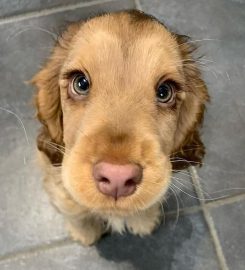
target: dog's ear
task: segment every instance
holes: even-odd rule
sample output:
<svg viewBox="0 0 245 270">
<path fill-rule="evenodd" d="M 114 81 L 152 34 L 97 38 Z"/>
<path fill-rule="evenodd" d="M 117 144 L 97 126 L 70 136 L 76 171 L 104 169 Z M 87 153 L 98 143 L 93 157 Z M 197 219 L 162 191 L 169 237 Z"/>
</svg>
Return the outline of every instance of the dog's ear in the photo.
<svg viewBox="0 0 245 270">
<path fill-rule="evenodd" d="M 57 164 L 62 162 L 62 155 L 59 146 L 63 146 L 63 129 L 62 110 L 60 96 L 59 77 L 60 71 L 67 56 L 72 38 L 76 34 L 79 29 L 79 24 L 74 24 L 69 26 L 62 36 L 59 39 L 49 59 L 42 69 L 32 78 L 31 83 L 35 85 L 37 89 L 37 93 L 35 97 L 35 103 L 37 111 L 37 117 L 43 126 L 37 139 L 37 145 L 39 150 L 44 152 L 49 158 L 52 164 Z"/>
<path fill-rule="evenodd" d="M 199 129 L 202 124 L 203 116 L 205 109 L 205 104 L 209 101 L 209 97 L 206 85 L 202 79 L 198 66 L 193 56 L 193 52 L 197 49 L 196 48 L 188 37 L 174 34 L 178 43 L 183 63 L 183 70 L 185 78 L 185 99 L 181 105 L 175 137 L 175 148 L 172 154 L 173 161 L 172 163 L 174 169 L 182 169 L 190 166 L 191 165 L 201 165 L 201 163 L 205 153 L 205 148 L 200 138 Z"/>
</svg>

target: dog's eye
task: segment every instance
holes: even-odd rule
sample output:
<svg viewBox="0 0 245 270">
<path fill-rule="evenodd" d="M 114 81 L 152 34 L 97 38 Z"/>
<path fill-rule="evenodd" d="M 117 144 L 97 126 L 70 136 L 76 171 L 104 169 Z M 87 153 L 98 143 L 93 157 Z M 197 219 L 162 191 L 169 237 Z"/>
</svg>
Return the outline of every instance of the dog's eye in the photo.
<svg viewBox="0 0 245 270">
<path fill-rule="evenodd" d="M 72 91 L 74 94 L 83 95 L 87 95 L 87 92 L 88 94 L 90 84 L 89 81 L 85 75 L 86 74 L 81 73 L 74 76 L 72 83 Z"/>
<path fill-rule="evenodd" d="M 170 82 L 162 82 L 158 87 L 156 92 L 157 100 L 162 103 L 171 103 L 169 102 L 173 101 L 174 95 L 174 87 L 172 83 Z"/>
</svg>

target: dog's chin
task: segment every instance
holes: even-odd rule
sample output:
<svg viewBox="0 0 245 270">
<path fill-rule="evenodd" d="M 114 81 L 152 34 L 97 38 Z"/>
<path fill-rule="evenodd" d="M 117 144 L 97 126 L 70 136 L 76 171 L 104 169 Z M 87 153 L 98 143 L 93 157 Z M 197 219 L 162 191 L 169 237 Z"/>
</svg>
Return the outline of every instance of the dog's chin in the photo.
<svg viewBox="0 0 245 270">
<path fill-rule="evenodd" d="M 134 194 L 127 196 L 123 196 L 116 199 L 112 197 L 105 195 L 98 191 L 94 182 L 90 177 L 84 177 L 81 184 L 81 177 L 77 177 L 70 169 L 64 169 L 62 174 L 63 180 L 64 185 L 68 192 L 74 200 L 81 206 L 94 213 L 98 215 L 107 215 L 120 216 L 122 217 L 132 215 L 141 211 L 143 211 L 149 208 L 155 204 L 160 202 L 163 200 L 169 185 L 171 176 L 171 170 L 169 169 L 161 173 L 162 178 L 155 178 L 153 182 L 150 178 L 144 179 L 142 183 L 138 186 Z"/>
<path fill-rule="evenodd" d="M 104 195 L 98 194 L 98 192 L 94 190 L 94 199 L 91 201 L 89 196 L 83 196 L 83 194 L 78 194 L 69 188 L 68 187 L 68 191 L 72 197 L 80 206 L 84 207 L 92 213 L 99 215 L 119 216 L 123 217 L 130 216 L 145 210 L 149 208 L 153 205 L 163 200 L 165 194 L 168 187 L 163 187 L 161 192 L 150 198 L 144 199 L 144 192 L 129 196 L 125 197 L 121 197 L 116 200 L 112 197 Z"/>
</svg>

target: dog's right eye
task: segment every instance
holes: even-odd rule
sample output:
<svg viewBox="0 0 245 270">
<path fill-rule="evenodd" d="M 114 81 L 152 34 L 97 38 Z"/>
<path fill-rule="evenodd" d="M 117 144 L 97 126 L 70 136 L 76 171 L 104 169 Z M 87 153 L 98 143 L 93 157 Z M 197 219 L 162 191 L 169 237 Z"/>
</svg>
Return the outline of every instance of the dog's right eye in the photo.
<svg viewBox="0 0 245 270">
<path fill-rule="evenodd" d="M 90 84 L 89 81 L 85 75 L 85 74 L 82 73 L 80 74 L 75 75 L 72 81 L 71 88 L 72 94 L 79 95 L 87 95 L 89 91 Z"/>
</svg>

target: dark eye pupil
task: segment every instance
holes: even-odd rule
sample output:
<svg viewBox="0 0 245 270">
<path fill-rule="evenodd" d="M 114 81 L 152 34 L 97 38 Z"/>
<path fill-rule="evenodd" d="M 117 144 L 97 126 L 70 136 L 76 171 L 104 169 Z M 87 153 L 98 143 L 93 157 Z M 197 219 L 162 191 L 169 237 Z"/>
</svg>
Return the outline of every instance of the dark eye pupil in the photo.
<svg viewBox="0 0 245 270">
<path fill-rule="evenodd" d="M 157 90 L 157 94 L 156 92 L 157 97 L 160 102 L 166 102 L 170 100 L 172 96 L 172 89 L 171 85 L 165 83 L 165 84 L 160 85 Z"/>
<path fill-rule="evenodd" d="M 89 84 L 86 78 L 84 77 L 80 77 L 78 81 L 77 82 L 78 87 L 83 90 L 87 90 L 89 86 Z"/>
<path fill-rule="evenodd" d="M 75 77 L 73 85 L 74 89 L 78 94 L 82 94 L 86 92 L 89 88 L 89 82 L 85 75 L 77 75 L 77 77 Z"/>
<path fill-rule="evenodd" d="M 158 93 L 158 97 L 164 99 L 164 98 L 168 97 L 169 93 L 169 89 L 167 87 L 163 86 L 161 86 L 160 88 L 159 86 Z"/>
</svg>

